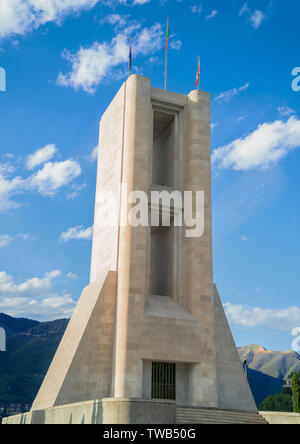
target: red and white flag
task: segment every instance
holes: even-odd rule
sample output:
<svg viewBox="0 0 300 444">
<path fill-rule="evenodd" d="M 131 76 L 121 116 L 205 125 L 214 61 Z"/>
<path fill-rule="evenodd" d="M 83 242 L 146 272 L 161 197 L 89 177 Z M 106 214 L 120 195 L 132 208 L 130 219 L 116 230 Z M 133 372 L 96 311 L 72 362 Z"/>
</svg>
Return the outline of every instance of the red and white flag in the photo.
<svg viewBox="0 0 300 444">
<path fill-rule="evenodd" d="M 198 57 L 198 65 L 196 79 L 196 85 L 199 90 L 200 78 L 200 57 Z"/>
</svg>

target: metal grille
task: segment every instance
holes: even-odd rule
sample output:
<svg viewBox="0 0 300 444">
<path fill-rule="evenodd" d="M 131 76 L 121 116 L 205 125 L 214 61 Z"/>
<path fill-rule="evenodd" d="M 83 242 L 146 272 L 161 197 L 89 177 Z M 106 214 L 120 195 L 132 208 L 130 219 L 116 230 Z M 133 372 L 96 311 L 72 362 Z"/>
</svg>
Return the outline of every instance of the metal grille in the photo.
<svg viewBox="0 0 300 444">
<path fill-rule="evenodd" d="M 176 364 L 156 362 L 152 362 L 152 399 L 163 399 L 176 400 Z"/>
</svg>

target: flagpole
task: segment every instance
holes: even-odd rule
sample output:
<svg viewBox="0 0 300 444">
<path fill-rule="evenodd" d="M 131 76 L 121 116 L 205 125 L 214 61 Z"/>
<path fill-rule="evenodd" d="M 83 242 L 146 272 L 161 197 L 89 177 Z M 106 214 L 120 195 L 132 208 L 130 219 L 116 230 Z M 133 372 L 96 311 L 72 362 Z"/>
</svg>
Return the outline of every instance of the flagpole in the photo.
<svg viewBox="0 0 300 444">
<path fill-rule="evenodd" d="M 200 56 L 198 56 L 198 70 L 199 74 L 198 87 L 198 92 L 200 88 Z"/>
<path fill-rule="evenodd" d="M 200 56 L 198 56 L 197 61 L 197 70 L 196 81 L 197 91 L 199 91 L 200 83 Z"/>
<path fill-rule="evenodd" d="M 168 56 L 168 47 L 169 29 L 169 18 L 167 18 L 167 31 L 166 44 L 165 64 L 165 84 L 164 89 L 167 90 L 167 74 Z"/>
<path fill-rule="evenodd" d="M 167 72 L 168 56 L 168 47 L 166 50 L 165 65 L 165 85 L 164 89 L 167 90 Z"/>
<path fill-rule="evenodd" d="M 128 78 L 130 75 L 132 64 L 132 39 L 130 36 L 129 51 L 129 61 L 128 74 Z"/>
</svg>

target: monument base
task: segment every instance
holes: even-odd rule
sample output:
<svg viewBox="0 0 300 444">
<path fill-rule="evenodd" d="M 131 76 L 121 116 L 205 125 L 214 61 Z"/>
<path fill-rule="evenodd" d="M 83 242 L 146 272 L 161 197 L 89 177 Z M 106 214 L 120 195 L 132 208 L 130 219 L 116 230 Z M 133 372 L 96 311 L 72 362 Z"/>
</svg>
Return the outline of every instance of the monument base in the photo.
<svg viewBox="0 0 300 444">
<path fill-rule="evenodd" d="M 53 407 L 48 409 L 30 412 L 9 417 L 3 419 L 3 424 L 112 424 L 158 424 L 162 425 L 187 424 L 267 424 L 267 422 L 258 412 L 208 408 L 202 407 L 197 408 L 193 407 L 178 407 L 174 401 L 149 400 L 145 399 L 127 399 L 105 398 L 103 399 Z"/>
<path fill-rule="evenodd" d="M 3 419 L 2 424 L 176 424 L 176 401 L 166 401 L 139 399 L 103 398 L 103 399 L 71 404 L 53 407 L 43 410 L 34 411 L 9 417 Z"/>
</svg>

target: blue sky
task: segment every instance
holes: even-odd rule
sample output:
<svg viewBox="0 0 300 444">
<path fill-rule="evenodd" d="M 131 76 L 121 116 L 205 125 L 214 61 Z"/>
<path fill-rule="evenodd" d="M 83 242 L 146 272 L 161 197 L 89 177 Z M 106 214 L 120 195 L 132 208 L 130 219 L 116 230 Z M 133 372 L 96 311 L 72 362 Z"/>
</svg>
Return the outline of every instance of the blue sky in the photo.
<svg viewBox="0 0 300 444">
<path fill-rule="evenodd" d="M 153 86 L 163 88 L 165 22 L 170 16 L 170 39 L 168 89 L 184 94 L 195 88 L 197 55 L 201 56 L 201 89 L 211 92 L 212 100 L 213 214 L 214 220 L 214 274 L 237 344 L 258 343 L 273 349 L 291 349 L 292 329 L 300 326 L 299 233 L 300 93 L 292 90 L 292 69 L 299 66 L 299 29 L 300 5 L 298 0 L 275 1 L 205 0 L 199 2 L 191 0 L 0 0 L 0 65 L 7 73 L 7 91 L 0 94 L 0 311 L 17 316 L 24 316 L 46 320 L 70 315 L 83 287 L 88 283 L 89 275 L 96 167 L 94 149 L 97 144 L 100 117 L 126 77 L 129 35 L 133 38 L 133 71 L 150 77 Z"/>
</svg>

